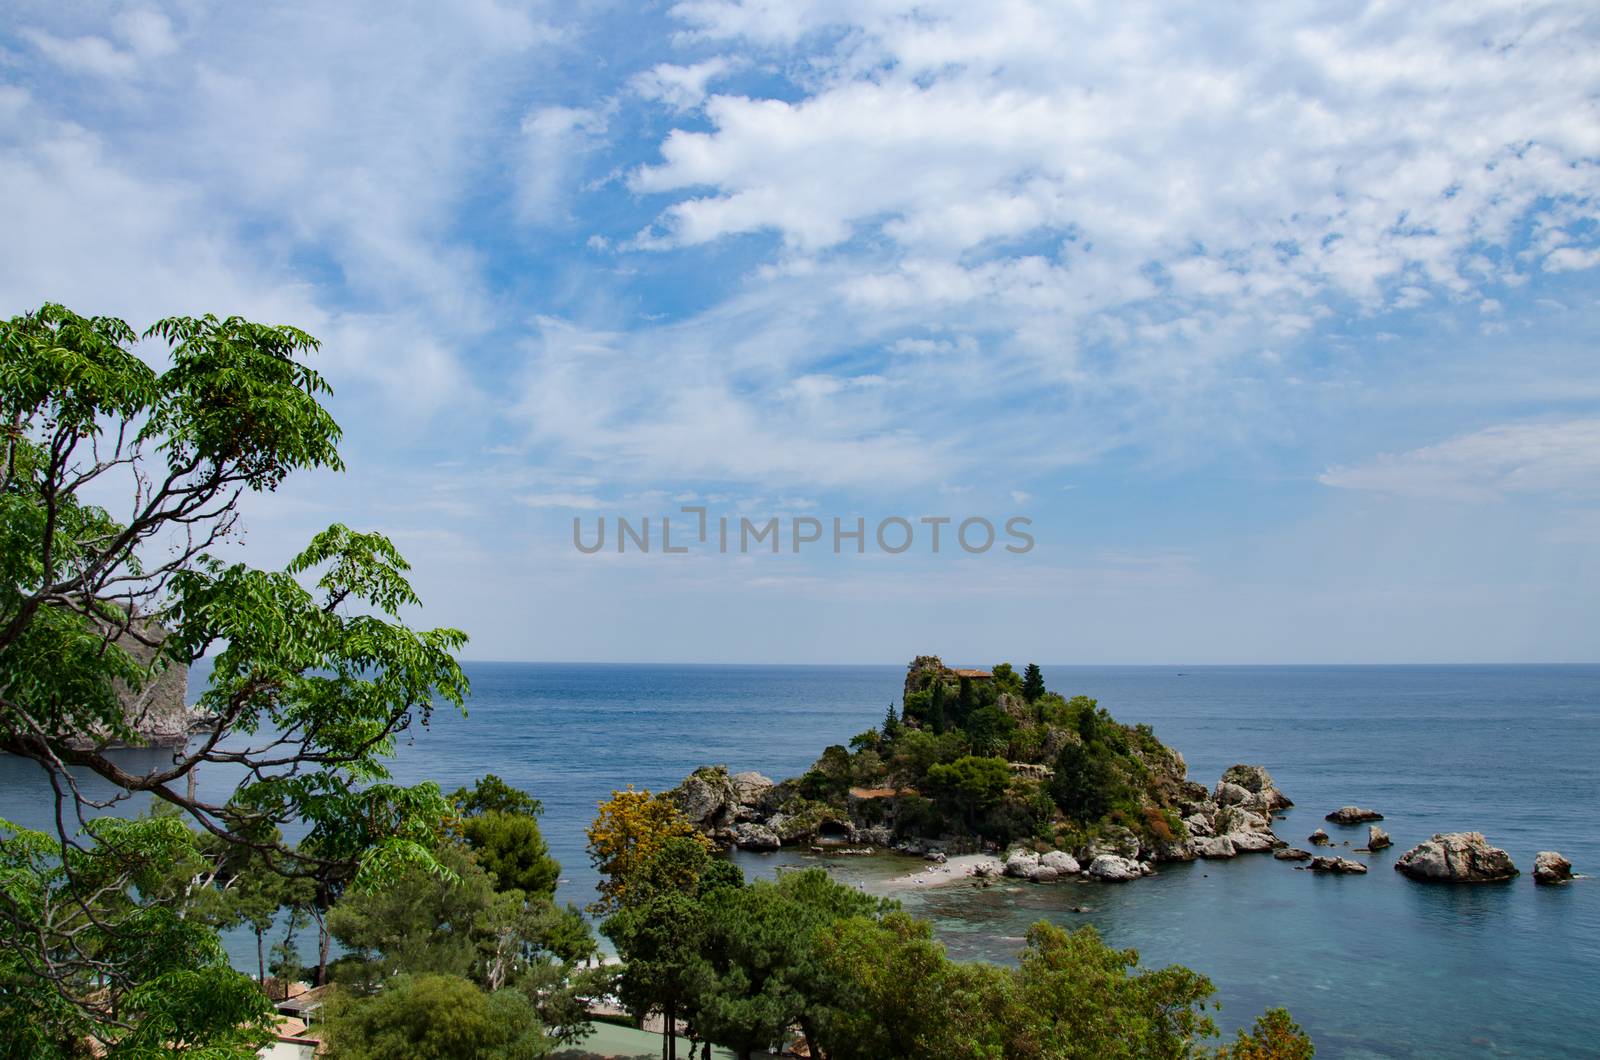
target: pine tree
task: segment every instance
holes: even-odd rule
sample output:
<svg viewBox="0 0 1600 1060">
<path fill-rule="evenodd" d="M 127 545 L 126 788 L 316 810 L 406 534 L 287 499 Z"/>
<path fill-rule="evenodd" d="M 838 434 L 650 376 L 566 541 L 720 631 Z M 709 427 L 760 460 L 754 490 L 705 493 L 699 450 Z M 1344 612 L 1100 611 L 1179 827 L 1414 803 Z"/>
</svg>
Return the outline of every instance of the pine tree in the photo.
<svg viewBox="0 0 1600 1060">
<path fill-rule="evenodd" d="M 890 701 L 882 727 L 882 737 L 885 742 L 893 741 L 899 734 L 901 730 L 901 720 L 897 714 L 894 703 Z"/>
<path fill-rule="evenodd" d="M 1029 663 L 1024 670 L 1023 695 L 1025 700 L 1031 703 L 1040 698 L 1046 690 L 1040 667 L 1034 663 Z"/>
</svg>

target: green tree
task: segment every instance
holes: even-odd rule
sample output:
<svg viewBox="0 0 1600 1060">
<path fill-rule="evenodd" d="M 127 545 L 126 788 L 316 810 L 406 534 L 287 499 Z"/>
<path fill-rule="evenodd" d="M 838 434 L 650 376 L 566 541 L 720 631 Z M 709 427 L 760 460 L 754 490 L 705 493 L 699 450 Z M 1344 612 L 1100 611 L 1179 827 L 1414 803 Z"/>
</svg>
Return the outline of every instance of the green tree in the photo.
<svg viewBox="0 0 1600 1060">
<path fill-rule="evenodd" d="M 458 1060 L 467 1056 L 480 1060 L 535 1060 L 548 1054 L 551 1048 L 532 1004 L 519 992 L 506 989 L 488 993 L 464 978 L 443 974 L 399 975 L 377 993 L 363 998 L 339 992 L 329 1006 L 324 1026 L 329 1060 Z"/>
<path fill-rule="evenodd" d="M 1287 1009 L 1275 1008 L 1258 1017 L 1249 1033 L 1240 1028 L 1234 1042 L 1219 1050 L 1219 1056 L 1233 1060 L 1311 1060 L 1315 1053 L 1313 1042 L 1294 1021 Z"/>
<path fill-rule="evenodd" d="M 473 788 L 460 788 L 449 797 L 464 817 L 472 817 L 491 812 L 536 818 L 542 815 L 542 803 L 525 791 L 512 787 L 495 774 L 489 773 L 476 781 Z"/>
<path fill-rule="evenodd" d="M 497 887 L 503 890 L 517 890 L 530 897 L 551 897 L 554 893 L 560 872 L 560 865 L 549 853 L 535 817 L 498 811 L 487 811 L 462 821 L 461 831 L 478 864 L 494 875 Z"/>
<path fill-rule="evenodd" d="M 1003 759 L 969 755 L 948 764 L 936 764 L 928 769 L 927 783 L 940 798 L 948 801 L 964 818 L 970 827 L 977 827 L 979 816 L 999 803 L 1011 784 L 1011 771 Z"/>
<path fill-rule="evenodd" d="M 1216 1034 L 1215 1024 L 1204 1014 L 1205 1002 L 1215 991 L 1208 978 L 1179 965 L 1153 970 L 1137 970 L 1137 951 L 1109 949 L 1090 925 L 1070 933 L 1043 920 L 1030 928 L 1017 975 L 1019 1011 L 1029 1014 L 1026 1036 L 1038 1044 L 1038 1056 L 1089 1059 L 1182 1058 L 1193 1054 L 1196 1043 Z"/>
<path fill-rule="evenodd" d="M 1030 703 L 1036 702 L 1046 691 L 1041 669 L 1036 663 L 1028 663 L 1024 671 L 1022 690 L 1023 698 Z"/>
<path fill-rule="evenodd" d="M 459 708 L 468 687 L 455 658 L 466 637 L 457 630 L 412 631 L 397 616 L 419 602 L 406 579 L 407 564 L 387 538 L 334 525 L 316 536 L 282 572 L 218 559 L 215 547 L 236 528 L 240 495 L 272 490 L 296 470 L 341 468 L 338 426 L 319 402 L 328 384 L 303 362 L 317 341 L 298 329 L 209 316 L 167 318 L 143 333 L 144 342 L 166 346 L 171 366 L 158 373 L 131 350 L 141 338 L 121 319 L 82 316 L 51 303 L 0 325 L 0 731 L 0 749 L 39 763 L 54 783 L 60 846 L 103 845 L 111 828 L 85 825 L 96 809 L 75 780 L 91 773 L 120 793 L 143 793 L 181 809 L 201 830 L 228 845 L 258 846 L 269 827 L 295 819 L 304 837 L 296 848 L 270 844 L 285 871 L 320 878 L 325 895 L 348 885 L 378 886 L 411 864 L 434 865 L 431 851 L 449 807 L 436 787 L 389 784 L 383 760 L 412 720 L 427 721 L 438 702 Z M 7 890 L 0 912 L 7 943 L 106 1046 L 132 1039 L 127 1019 L 108 1010 L 104 998 L 133 995 L 149 978 L 150 902 L 127 903 L 94 921 L 100 944 L 92 954 L 31 915 L 22 890 L 73 900 L 84 895 L 28 858 L 17 867 L 37 877 Z M 196 703 L 199 732 L 177 756 L 139 769 L 106 752 L 112 743 L 142 740 L 124 711 L 118 689 L 139 689 L 168 667 L 184 667 L 214 650 L 212 677 Z M 187 782 L 197 767 L 212 764 L 239 782 L 224 799 L 198 795 Z M 166 870 L 136 843 L 107 854 L 125 877 Z M 190 1040 L 209 1018 L 202 1003 L 167 1022 L 166 1037 Z M 132 484 L 122 515 L 88 499 L 106 497 L 113 481 Z M 59 1039 L 81 1026 L 54 1007 L 39 1018 L 61 1019 Z"/>
<path fill-rule="evenodd" d="M 1069 818 L 1084 823 L 1091 823 L 1103 817 L 1111 808 L 1117 777 L 1103 754 L 1081 743 L 1068 743 L 1059 753 L 1054 766 L 1055 772 L 1049 783 L 1050 793 L 1056 804 Z"/>
<path fill-rule="evenodd" d="M 902 727 L 901 719 L 897 716 L 894 703 L 890 701 L 881 728 L 881 743 L 885 744 L 892 743 L 900 734 Z"/>
<path fill-rule="evenodd" d="M 0 1056 L 41 1060 L 85 1056 L 92 1039 L 105 1057 L 141 1058 L 166 1054 L 170 1041 L 181 1040 L 191 1049 L 217 1056 L 249 1056 L 270 1037 L 270 1007 L 251 979 L 231 968 L 214 930 L 201 918 L 185 919 L 179 902 L 146 900 L 144 890 L 159 891 L 172 879 L 173 867 L 196 857 L 196 836 L 171 815 L 126 820 L 107 817 L 89 820 L 77 842 L 63 844 L 58 838 L 0 820 L 0 900 L 8 913 L 0 923 Z M 75 992 L 94 988 L 76 977 L 78 967 L 103 965 L 119 972 L 103 980 L 100 991 L 84 999 Z"/>
</svg>

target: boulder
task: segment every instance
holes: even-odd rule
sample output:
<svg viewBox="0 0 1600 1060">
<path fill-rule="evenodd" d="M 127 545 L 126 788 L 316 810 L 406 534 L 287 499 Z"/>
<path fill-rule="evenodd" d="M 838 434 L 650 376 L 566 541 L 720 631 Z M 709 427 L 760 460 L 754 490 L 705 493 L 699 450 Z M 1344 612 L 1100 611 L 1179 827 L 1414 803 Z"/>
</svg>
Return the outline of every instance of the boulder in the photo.
<svg viewBox="0 0 1600 1060">
<path fill-rule="evenodd" d="M 1108 882 L 1123 882 L 1139 878 L 1143 873 L 1140 863 L 1131 859 L 1113 854 L 1100 854 L 1094 858 L 1087 870 L 1088 875 L 1093 878 Z"/>
<path fill-rule="evenodd" d="M 1264 852 L 1288 845 L 1270 831 L 1230 832 L 1224 838 L 1231 841 L 1235 851 L 1239 853 Z"/>
<path fill-rule="evenodd" d="M 1222 774 L 1221 783 L 1237 786 L 1257 796 L 1260 802 L 1268 811 L 1293 807 L 1293 802 L 1279 790 L 1269 772 L 1263 767 L 1258 765 L 1236 764 Z"/>
<path fill-rule="evenodd" d="M 1366 865 L 1348 858 L 1332 856 L 1320 856 L 1312 858 L 1308 867 L 1315 872 L 1339 874 L 1365 874 L 1368 870 Z"/>
<path fill-rule="evenodd" d="M 1153 860 L 1160 862 L 1187 862 L 1195 860 L 1197 854 L 1195 840 L 1187 838 L 1181 839 L 1176 838 L 1169 840 L 1159 840 L 1154 843 Z"/>
<path fill-rule="evenodd" d="M 1339 824 L 1348 825 L 1370 822 L 1384 819 L 1382 814 L 1370 809 L 1365 809 L 1352 805 L 1346 805 L 1326 815 L 1325 820 Z"/>
<path fill-rule="evenodd" d="M 941 851 L 934 850 L 923 855 L 925 860 L 939 864 L 943 864 L 948 860 L 946 854 Z"/>
<path fill-rule="evenodd" d="M 1463 883 L 1505 881 L 1519 874 L 1506 851 L 1490 846 L 1481 832 L 1473 832 L 1437 834 L 1402 855 L 1395 864 L 1395 869 L 1413 879 L 1430 882 Z"/>
<path fill-rule="evenodd" d="M 1392 840 L 1388 833 L 1376 825 L 1369 825 L 1368 837 L 1366 848 L 1369 852 L 1375 852 L 1392 846 Z"/>
<path fill-rule="evenodd" d="M 1321 828 L 1317 828 L 1308 838 L 1313 845 L 1326 845 L 1330 842 L 1330 838 L 1327 832 Z"/>
<path fill-rule="evenodd" d="M 1194 837 L 1205 837 L 1213 835 L 1215 831 L 1211 817 L 1201 813 L 1195 813 L 1183 818 L 1184 825 L 1189 834 Z"/>
<path fill-rule="evenodd" d="M 781 841 L 777 833 L 767 826 L 752 822 L 743 822 L 734 827 L 734 845 L 743 850 L 756 851 L 768 851 L 780 849 Z"/>
<path fill-rule="evenodd" d="M 1195 840 L 1195 852 L 1198 857 L 1208 859 L 1225 859 L 1234 857 L 1238 853 L 1233 841 L 1229 836 L 1206 837 Z"/>
<path fill-rule="evenodd" d="M 1217 784 L 1214 794 L 1215 801 L 1220 805 L 1225 806 L 1242 805 L 1252 801 L 1252 792 L 1239 785 L 1222 781 Z"/>
<path fill-rule="evenodd" d="M 673 802 L 691 823 L 703 827 L 714 827 L 725 822 L 731 815 L 731 807 L 736 804 L 725 770 L 719 774 L 713 769 L 702 769 L 687 777 L 671 794 Z"/>
<path fill-rule="evenodd" d="M 1137 859 L 1140 849 L 1140 839 L 1130 830 L 1125 827 L 1114 825 L 1105 829 L 1101 835 L 1089 841 L 1077 856 L 1080 862 L 1091 862 L 1102 854 L 1114 854 L 1129 860 Z"/>
<path fill-rule="evenodd" d="M 1003 872 L 1006 876 L 1038 882 L 1047 882 L 1077 874 L 1080 869 L 1078 862 L 1069 854 L 1059 851 L 1050 851 L 1042 855 L 1019 849 L 1009 853 L 1004 863 Z"/>
<path fill-rule="evenodd" d="M 1540 884 L 1560 884 L 1571 880 L 1573 876 L 1571 862 L 1559 853 L 1552 851 L 1542 851 L 1537 853 L 1533 872 L 1535 883 Z"/>
<path fill-rule="evenodd" d="M 1313 855 L 1308 851 L 1296 848 L 1286 848 L 1275 850 L 1273 854 L 1274 859 L 1290 861 L 1309 861 Z"/>
<path fill-rule="evenodd" d="M 755 770 L 734 774 L 729 778 L 735 798 L 738 804 L 746 806 L 759 806 L 766 796 L 776 786 L 772 780 Z"/>
<path fill-rule="evenodd" d="M 1062 851 L 1053 850 L 1041 855 L 1039 862 L 1040 866 L 1052 869 L 1063 875 L 1072 875 L 1080 872 L 1080 866 L 1077 860 L 1069 854 Z"/>
</svg>

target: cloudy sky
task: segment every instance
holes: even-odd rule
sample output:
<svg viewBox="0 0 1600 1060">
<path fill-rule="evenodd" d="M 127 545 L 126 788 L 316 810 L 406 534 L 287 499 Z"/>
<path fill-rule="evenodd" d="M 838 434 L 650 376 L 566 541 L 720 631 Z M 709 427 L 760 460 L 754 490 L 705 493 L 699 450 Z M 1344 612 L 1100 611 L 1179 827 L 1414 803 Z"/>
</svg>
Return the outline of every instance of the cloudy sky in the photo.
<svg viewBox="0 0 1600 1060">
<path fill-rule="evenodd" d="M 51 300 L 144 325 L 166 314 L 209 311 L 301 325 L 321 338 L 350 471 L 296 482 L 250 506 L 244 554 L 275 565 L 331 520 L 390 531 L 414 562 L 427 623 L 465 627 L 478 659 L 899 662 L 922 650 L 969 661 L 1128 662 L 1600 660 L 1600 11 L 1591 3 L 1174 5 L 860 0 L 688 0 L 655 4 L 127 3 L 21 0 L 0 19 L 0 303 L 11 314 Z M 877 550 L 871 528 L 889 517 L 1029 518 L 1036 546 L 1025 554 Z M 785 526 L 780 554 L 660 553 L 659 520 L 686 505 Z M 650 554 L 578 553 L 571 531 L 622 515 L 657 527 Z M 795 517 L 867 523 L 867 552 L 789 549 Z"/>
</svg>

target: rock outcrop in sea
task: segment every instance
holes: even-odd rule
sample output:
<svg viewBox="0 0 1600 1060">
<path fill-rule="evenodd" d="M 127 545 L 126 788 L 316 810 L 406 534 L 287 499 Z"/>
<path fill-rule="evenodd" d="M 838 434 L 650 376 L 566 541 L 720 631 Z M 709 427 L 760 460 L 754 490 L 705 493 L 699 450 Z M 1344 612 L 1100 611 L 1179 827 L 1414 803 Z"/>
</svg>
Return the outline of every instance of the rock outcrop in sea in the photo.
<svg viewBox="0 0 1600 1060">
<path fill-rule="evenodd" d="M 1335 874 L 1366 874 L 1368 870 L 1367 866 L 1354 860 L 1342 857 L 1332 856 L 1320 856 L 1311 858 L 1308 868 L 1313 872 Z"/>
<path fill-rule="evenodd" d="M 1571 862 L 1558 852 L 1552 851 L 1541 851 L 1536 854 L 1533 876 L 1536 884 L 1564 884 L 1574 878 Z"/>
<path fill-rule="evenodd" d="M 1374 810 L 1361 808 L 1353 805 L 1346 805 L 1326 815 L 1324 820 L 1344 825 L 1350 825 L 1385 819 L 1382 814 Z"/>
<path fill-rule="evenodd" d="M 1508 880 L 1520 873 L 1504 850 L 1490 846 L 1482 833 L 1477 832 L 1439 833 L 1400 856 L 1394 868 L 1412 879 L 1429 882 L 1460 883 L 1497 882 Z"/>
</svg>

